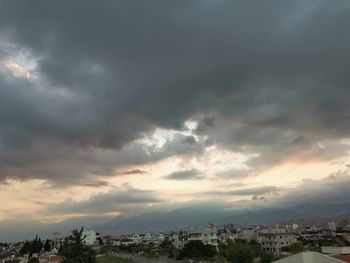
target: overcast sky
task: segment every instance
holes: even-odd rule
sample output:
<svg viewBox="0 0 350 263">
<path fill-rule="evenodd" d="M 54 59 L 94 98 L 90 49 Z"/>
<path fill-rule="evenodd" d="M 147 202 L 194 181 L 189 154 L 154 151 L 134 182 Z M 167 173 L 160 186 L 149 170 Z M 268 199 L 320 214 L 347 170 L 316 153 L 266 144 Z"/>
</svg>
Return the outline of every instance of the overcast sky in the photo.
<svg viewBox="0 0 350 263">
<path fill-rule="evenodd" d="M 21 1 L 0 1 L 0 220 L 27 219 L 50 223 L 75 217 L 98 216 L 131 216 L 150 211 L 166 211 L 198 203 L 220 203 L 228 209 L 239 209 L 259 207 L 290 206 L 306 203 L 341 203 L 349 197 L 350 104 L 350 0 L 246 1 L 200 0 L 182 1 L 165 0 L 77 1 Z"/>
</svg>

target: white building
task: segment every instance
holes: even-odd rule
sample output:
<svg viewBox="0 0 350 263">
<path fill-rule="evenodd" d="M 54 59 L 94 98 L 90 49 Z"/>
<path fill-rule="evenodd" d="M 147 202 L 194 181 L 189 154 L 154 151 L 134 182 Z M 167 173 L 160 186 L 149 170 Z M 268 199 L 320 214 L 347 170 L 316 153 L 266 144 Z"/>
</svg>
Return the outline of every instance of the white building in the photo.
<svg viewBox="0 0 350 263">
<path fill-rule="evenodd" d="M 286 229 L 297 230 L 299 227 L 299 225 L 294 223 L 292 224 L 288 224 L 286 225 Z"/>
<path fill-rule="evenodd" d="M 153 243 L 156 245 L 157 245 L 161 244 L 164 240 L 165 238 L 165 234 L 160 232 L 161 233 L 147 233 L 140 235 L 140 236 L 142 243 L 147 243 L 147 244 L 152 242 Z"/>
<path fill-rule="evenodd" d="M 134 244 L 138 244 L 142 242 L 142 237 L 138 234 L 133 234 L 128 237 L 132 240 L 132 241 Z"/>
<path fill-rule="evenodd" d="M 82 234 L 84 235 L 82 236 L 86 236 L 85 237 L 84 241 L 86 245 L 94 245 L 96 241 L 96 232 L 92 230 L 84 230 Z"/>
<path fill-rule="evenodd" d="M 182 249 L 187 242 L 188 234 L 186 231 L 179 231 L 177 232 L 173 232 L 169 233 L 168 238 L 171 243 L 172 241 L 172 244 L 175 248 L 180 249 Z"/>
<path fill-rule="evenodd" d="M 203 229 L 198 231 L 190 231 L 188 234 L 188 241 L 193 241 L 197 240 L 202 242 L 205 244 L 213 245 L 214 246 L 218 246 L 218 242 L 217 231 L 216 227 L 212 224 L 209 225 Z"/>
<path fill-rule="evenodd" d="M 257 235 L 257 241 L 265 251 L 271 253 L 276 254 L 280 254 L 283 247 L 287 247 L 291 245 L 296 242 L 297 242 L 296 235 L 292 232 L 291 232 L 286 229 L 281 229 L 277 228 L 275 229 L 264 229 L 259 231 Z"/>
</svg>

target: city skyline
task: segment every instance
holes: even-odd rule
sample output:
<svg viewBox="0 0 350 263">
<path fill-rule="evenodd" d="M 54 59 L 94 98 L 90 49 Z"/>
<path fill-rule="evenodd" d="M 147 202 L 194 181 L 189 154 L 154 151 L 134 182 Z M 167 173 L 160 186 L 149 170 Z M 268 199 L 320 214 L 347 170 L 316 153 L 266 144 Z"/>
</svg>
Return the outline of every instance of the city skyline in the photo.
<svg viewBox="0 0 350 263">
<path fill-rule="evenodd" d="M 91 219 L 95 223 L 120 217 L 131 217 L 152 213 L 166 213 L 187 207 L 216 208 L 225 213 L 289 208 L 305 205 L 330 205 L 349 204 L 350 184 L 350 113 L 349 98 L 350 38 L 347 28 L 350 22 L 350 1 L 132 1 L 22 1 L 0 1 L 0 222 L 14 232 L 21 231 L 16 222 L 54 224 L 68 220 Z"/>
</svg>

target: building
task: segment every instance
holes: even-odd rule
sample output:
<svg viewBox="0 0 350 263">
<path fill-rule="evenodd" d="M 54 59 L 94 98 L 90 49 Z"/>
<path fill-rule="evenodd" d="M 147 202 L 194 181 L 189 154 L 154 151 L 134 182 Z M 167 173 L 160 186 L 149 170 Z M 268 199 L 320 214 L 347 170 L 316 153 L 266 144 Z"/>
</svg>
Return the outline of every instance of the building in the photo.
<svg viewBox="0 0 350 263">
<path fill-rule="evenodd" d="M 235 238 L 235 236 L 231 231 L 226 228 L 226 229 L 219 230 L 217 234 L 218 240 L 222 243 L 227 243 L 230 239 L 230 241 L 234 242 Z"/>
<path fill-rule="evenodd" d="M 266 229 L 260 230 L 257 234 L 257 241 L 265 251 L 270 253 L 277 254 L 281 254 L 282 250 L 283 247 L 287 247 L 291 245 L 296 242 L 297 242 L 296 235 L 292 232 L 291 232 L 286 229 L 281 229 L 278 228 L 274 229 Z"/>
<path fill-rule="evenodd" d="M 84 230 L 82 234 L 84 235 L 82 236 L 85 236 L 84 242 L 86 243 L 84 244 L 91 246 L 96 244 L 96 232 L 92 230 Z"/>
<path fill-rule="evenodd" d="M 208 226 L 201 230 L 195 231 L 190 231 L 188 234 L 188 241 L 193 241 L 197 240 L 202 242 L 205 244 L 213 245 L 214 246 L 218 246 L 218 242 L 217 231 L 216 227 L 212 224 L 209 224 Z"/>
<path fill-rule="evenodd" d="M 257 240 L 257 236 L 258 230 L 256 229 L 244 229 L 238 232 L 240 233 L 237 233 L 237 238 L 240 239 L 245 240 L 249 242 L 252 240 Z"/>
<path fill-rule="evenodd" d="M 299 225 L 294 223 L 292 224 L 288 224 L 286 225 L 286 229 L 297 230 L 299 227 Z"/>
<path fill-rule="evenodd" d="M 165 234 L 160 232 L 155 232 L 157 233 L 149 233 L 141 234 L 140 236 L 142 243 L 143 243 L 147 244 L 152 243 L 156 245 L 160 245 L 164 240 L 165 238 Z"/>
<path fill-rule="evenodd" d="M 178 249 L 182 249 L 186 243 L 188 239 L 188 235 L 187 231 L 177 231 L 173 232 L 170 232 L 168 236 L 169 241 L 171 242 L 174 247 Z"/>
<path fill-rule="evenodd" d="M 61 263 L 63 259 L 63 257 L 58 255 L 44 255 L 39 257 L 39 263 Z"/>
<path fill-rule="evenodd" d="M 142 237 L 138 234 L 131 234 L 133 235 L 129 235 L 129 237 L 132 241 L 134 244 L 138 244 L 142 242 Z"/>
<path fill-rule="evenodd" d="M 56 251 L 59 247 L 61 242 L 61 236 L 59 232 L 55 232 L 52 234 L 51 249 L 52 250 L 56 249 Z"/>
</svg>

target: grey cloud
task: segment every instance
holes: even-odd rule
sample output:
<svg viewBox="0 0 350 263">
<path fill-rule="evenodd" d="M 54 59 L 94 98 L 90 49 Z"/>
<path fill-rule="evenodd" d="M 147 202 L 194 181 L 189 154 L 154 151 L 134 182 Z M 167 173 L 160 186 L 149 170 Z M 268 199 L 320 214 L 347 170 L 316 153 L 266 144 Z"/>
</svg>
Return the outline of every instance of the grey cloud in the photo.
<svg viewBox="0 0 350 263">
<path fill-rule="evenodd" d="M 129 215 L 142 212 L 146 209 L 145 205 L 151 203 L 159 203 L 162 201 L 157 196 L 156 192 L 148 190 L 140 190 L 128 186 L 125 188 L 117 188 L 105 193 L 101 193 L 82 201 L 67 200 L 61 203 L 51 205 L 42 211 L 45 214 L 69 214 L 79 213 L 86 214 L 90 214 L 114 212 L 121 212 L 125 215 Z"/>
<path fill-rule="evenodd" d="M 120 174 L 125 175 L 140 174 L 146 174 L 150 172 L 140 169 L 134 169 L 132 170 L 128 170 L 120 173 Z"/>
<path fill-rule="evenodd" d="M 348 197 L 350 193 L 349 186 L 350 182 L 349 169 L 342 171 L 336 172 L 323 179 L 319 180 L 305 179 L 296 187 L 287 191 L 282 195 L 279 196 L 278 200 L 270 200 L 274 206 L 288 206 L 308 204 L 337 204 L 348 203 Z"/>
<path fill-rule="evenodd" d="M 201 174 L 201 172 L 195 169 L 193 169 L 191 170 L 177 171 L 163 177 L 164 178 L 170 180 L 197 180 L 204 179 L 204 178 Z"/>
<path fill-rule="evenodd" d="M 278 191 L 278 188 L 274 186 L 266 186 L 262 187 L 250 188 L 245 189 L 241 189 L 237 190 L 229 191 L 228 194 L 235 195 L 260 195 L 269 193 L 273 193 Z"/>
<path fill-rule="evenodd" d="M 252 198 L 252 200 L 265 200 L 267 199 L 263 196 L 254 195 Z"/>
<path fill-rule="evenodd" d="M 105 181 L 93 181 L 91 182 L 87 182 L 83 184 L 84 186 L 91 187 L 98 187 L 109 186 L 109 183 Z"/>
<path fill-rule="evenodd" d="M 140 142 L 134 142 L 127 145 L 120 150 L 114 149 L 102 149 L 91 147 L 76 147 L 76 145 L 68 145 L 60 141 L 53 142 L 52 140 L 48 141 L 43 139 L 41 142 L 31 146 L 31 150 L 25 149 L 16 149 L 0 148 L 0 166 L 3 172 L 0 178 L 5 179 L 9 177 L 21 179 L 30 179 L 34 178 L 49 179 L 53 185 L 80 184 L 85 184 L 86 176 L 89 181 L 98 181 L 98 179 L 90 177 L 109 176 L 115 176 L 125 174 L 137 173 L 141 174 L 142 170 L 139 169 L 127 170 L 120 172 L 114 170 L 120 170 L 125 166 L 135 166 L 155 162 L 173 155 L 184 156 L 202 151 L 204 145 L 199 143 L 191 144 L 184 142 L 186 136 L 179 134 L 170 139 L 160 148 Z"/>
<path fill-rule="evenodd" d="M 115 168 L 111 161 L 114 157 L 96 161 L 86 167 L 86 162 L 65 157 L 49 146 L 45 153 L 37 152 L 37 144 L 62 144 L 61 149 L 70 149 L 72 154 L 84 152 L 91 159 L 100 151 L 121 151 L 128 145 L 159 127 L 181 130 L 184 121 L 192 117 L 205 116 L 205 120 L 198 127 L 197 132 L 208 137 L 207 144 L 216 144 L 235 151 L 257 153 L 261 156 L 250 163 L 253 168 L 283 161 L 325 140 L 348 137 L 350 129 L 348 99 L 349 92 L 350 38 L 348 32 L 350 5 L 348 1 L 267 1 L 254 3 L 254 7 L 248 1 L 143 1 L 73 1 L 61 1 L 47 5 L 46 1 L 24 2 L 15 0 L 0 2 L 0 43 L 13 43 L 17 50 L 24 50 L 36 59 L 39 78 L 31 81 L 0 75 L 0 153 L 7 158 L 1 158 L 0 170 L 3 178 L 10 177 L 26 178 L 31 177 L 65 180 L 75 173 L 77 178 L 87 173 L 110 175 Z M 189 137 L 184 138 L 160 151 L 151 151 L 152 158 L 142 152 L 134 159 L 151 161 L 177 154 L 200 154 L 205 146 Z M 347 149 L 336 142 L 330 147 L 334 157 L 345 153 Z M 44 154 L 52 158 L 40 164 L 35 160 Z M 4 44 L 1 48 L 3 54 L 10 54 L 14 50 Z M 326 155 L 325 151 L 316 148 L 314 154 Z M 118 155 L 118 160 L 128 158 Z M 51 173 L 52 168 L 59 169 Z"/>
<path fill-rule="evenodd" d="M 243 178 L 252 175 L 252 173 L 251 171 L 246 169 L 241 169 L 233 168 L 216 174 L 216 176 L 228 179 Z"/>
<path fill-rule="evenodd" d="M 274 186 L 263 186 L 261 187 L 256 187 L 246 188 L 228 191 L 217 191 L 205 192 L 204 194 L 214 195 L 229 196 L 250 196 L 248 195 L 258 196 L 266 194 L 276 193 L 280 191 L 281 190 Z"/>
</svg>

